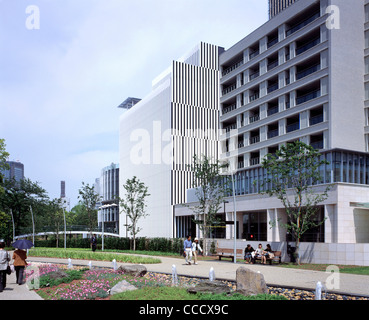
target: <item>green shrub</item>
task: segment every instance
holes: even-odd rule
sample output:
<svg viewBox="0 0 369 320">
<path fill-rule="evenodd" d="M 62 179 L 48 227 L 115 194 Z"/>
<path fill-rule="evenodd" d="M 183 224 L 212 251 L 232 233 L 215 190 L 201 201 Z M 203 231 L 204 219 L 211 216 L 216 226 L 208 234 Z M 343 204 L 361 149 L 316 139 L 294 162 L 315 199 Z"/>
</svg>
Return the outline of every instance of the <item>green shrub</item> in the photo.
<svg viewBox="0 0 369 320">
<path fill-rule="evenodd" d="M 51 279 L 49 275 L 47 274 L 40 277 L 40 288 L 51 287 L 60 285 L 62 283 L 69 283 L 75 280 L 80 280 L 82 277 L 85 270 L 69 270 L 64 272 L 69 276 L 67 277 L 55 279 Z"/>
</svg>

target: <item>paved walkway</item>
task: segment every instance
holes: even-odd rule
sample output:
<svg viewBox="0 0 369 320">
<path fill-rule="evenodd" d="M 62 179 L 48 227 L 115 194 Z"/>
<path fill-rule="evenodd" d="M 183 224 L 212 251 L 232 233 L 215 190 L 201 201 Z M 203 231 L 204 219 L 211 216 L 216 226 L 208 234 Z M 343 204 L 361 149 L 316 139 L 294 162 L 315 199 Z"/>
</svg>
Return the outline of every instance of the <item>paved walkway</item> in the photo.
<svg viewBox="0 0 369 320">
<path fill-rule="evenodd" d="M 16 277 L 15 273 L 10 274 L 12 275 L 7 276 L 7 285 L 3 292 L 0 293 L 0 300 L 43 300 L 38 294 L 33 291 L 29 290 L 26 284 L 20 285 L 19 286 L 16 282 Z"/>
<path fill-rule="evenodd" d="M 270 285 L 304 288 L 314 290 L 318 281 L 328 286 L 331 282 L 332 277 L 330 273 L 289 268 L 283 268 L 276 265 L 271 266 L 256 264 L 252 265 L 240 263 L 235 264 L 229 261 L 199 261 L 199 265 L 186 265 L 184 259 L 175 258 L 157 257 L 162 260 L 162 264 L 149 264 L 145 265 L 149 272 L 172 273 L 172 265 L 176 265 L 178 275 L 205 277 L 209 277 L 210 268 L 213 267 L 217 279 L 236 280 L 236 271 L 240 266 L 248 268 L 254 271 L 260 271 L 264 276 L 266 283 Z M 333 292 L 345 294 L 369 296 L 369 276 L 363 276 L 339 273 L 338 275 L 339 279 L 336 283 L 337 287 L 329 292 Z M 41 299 L 36 293 L 29 291 L 26 285 L 19 286 L 15 284 L 15 274 L 8 277 L 8 286 L 0 295 L 0 300 L 32 300 Z M 68 264 L 68 260 L 64 259 L 35 257 L 31 257 L 27 260 L 31 262 L 56 263 Z M 112 262 L 92 261 L 93 266 L 100 267 L 112 267 Z M 82 260 L 71 260 L 74 265 L 87 265 L 90 261 Z M 118 267 L 125 264 L 118 262 Z"/>
</svg>

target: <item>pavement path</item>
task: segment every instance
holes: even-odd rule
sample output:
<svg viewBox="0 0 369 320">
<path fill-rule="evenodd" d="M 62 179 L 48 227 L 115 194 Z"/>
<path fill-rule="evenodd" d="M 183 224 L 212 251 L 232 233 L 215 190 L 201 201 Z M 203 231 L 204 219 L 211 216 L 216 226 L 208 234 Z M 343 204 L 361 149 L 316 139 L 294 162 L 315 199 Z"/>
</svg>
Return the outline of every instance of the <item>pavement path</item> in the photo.
<svg viewBox="0 0 369 320">
<path fill-rule="evenodd" d="M 159 264 L 147 264 L 145 265 L 149 272 L 167 273 L 171 274 L 173 265 L 176 265 L 178 275 L 203 277 L 208 278 L 210 269 L 213 266 L 216 278 L 235 281 L 236 277 L 236 271 L 240 266 L 245 267 L 257 272 L 260 271 L 264 276 L 266 283 L 271 286 L 292 287 L 314 290 L 318 281 L 329 288 L 330 285 L 335 283 L 336 287 L 327 291 L 331 292 L 349 295 L 369 296 L 369 276 L 365 276 L 339 273 L 335 274 L 324 272 L 279 267 L 276 265 L 271 266 L 258 264 L 253 265 L 241 263 L 235 264 L 229 261 L 219 261 L 215 260 L 207 261 L 199 261 L 199 265 L 186 265 L 184 259 L 162 257 L 158 257 L 163 262 Z M 0 295 L 0 300 L 39 300 L 41 299 L 34 291 L 29 291 L 26 285 L 15 285 L 15 274 L 13 273 L 8 279 L 8 286 Z M 67 264 L 69 260 L 65 259 L 35 257 L 30 257 L 26 260 L 30 262 L 57 263 Z M 112 267 L 112 262 L 96 261 L 92 261 L 93 266 L 100 267 Z M 82 260 L 72 260 L 73 265 L 82 265 L 87 266 L 90 261 Z M 118 267 L 126 264 L 122 263 L 117 263 Z M 337 282 L 332 282 L 334 276 Z"/>
</svg>

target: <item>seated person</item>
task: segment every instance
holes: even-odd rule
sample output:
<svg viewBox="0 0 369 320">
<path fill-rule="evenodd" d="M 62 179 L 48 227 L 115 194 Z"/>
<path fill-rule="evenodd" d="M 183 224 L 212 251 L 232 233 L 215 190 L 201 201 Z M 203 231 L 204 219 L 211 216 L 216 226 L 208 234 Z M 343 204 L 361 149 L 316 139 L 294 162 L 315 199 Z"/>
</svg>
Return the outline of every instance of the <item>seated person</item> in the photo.
<svg viewBox="0 0 369 320">
<path fill-rule="evenodd" d="M 264 264 L 266 264 L 266 259 L 271 255 L 272 251 L 270 244 L 267 244 L 265 251 L 264 249 L 261 257 L 261 262 Z"/>
<path fill-rule="evenodd" d="M 263 251 L 262 244 L 259 244 L 257 249 L 255 251 L 255 258 L 262 258 L 264 250 Z"/>
<path fill-rule="evenodd" d="M 245 263 L 254 263 L 254 259 L 252 253 L 253 251 L 254 253 L 254 248 L 249 244 L 248 244 L 244 251 L 244 255 Z"/>
</svg>

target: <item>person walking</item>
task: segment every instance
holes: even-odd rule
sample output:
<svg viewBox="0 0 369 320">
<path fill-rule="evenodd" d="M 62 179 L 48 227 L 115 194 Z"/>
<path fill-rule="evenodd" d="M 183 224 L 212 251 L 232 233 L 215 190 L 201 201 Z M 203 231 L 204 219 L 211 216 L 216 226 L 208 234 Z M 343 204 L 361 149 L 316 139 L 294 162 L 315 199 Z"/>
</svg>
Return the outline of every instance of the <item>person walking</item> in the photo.
<svg viewBox="0 0 369 320">
<path fill-rule="evenodd" d="M 16 282 L 18 285 L 22 285 L 23 284 L 24 270 L 27 265 L 26 258 L 27 260 L 27 255 L 25 250 L 17 249 L 13 252 L 13 256 L 12 259 L 14 260 L 13 264 L 15 269 L 16 275 Z"/>
<path fill-rule="evenodd" d="M 192 251 L 194 258 L 194 264 L 197 265 L 198 251 L 203 252 L 202 248 L 201 248 L 197 238 L 195 238 L 193 243 L 192 244 Z"/>
<path fill-rule="evenodd" d="M 191 265 L 192 255 L 192 244 L 191 237 L 192 236 L 188 235 L 186 240 L 184 242 L 184 251 L 186 264 Z"/>
<path fill-rule="evenodd" d="M 94 233 L 91 239 L 91 243 L 92 251 L 94 252 L 96 251 L 97 243 L 97 239 L 95 234 Z"/>
<path fill-rule="evenodd" d="M 5 242 L 2 240 L 0 240 L 0 293 L 1 291 L 2 293 L 6 286 L 6 281 L 7 271 L 9 264 L 10 259 L 9 256 L 8 252 L 4 249 L 5 247 Z"/>
</svg>

